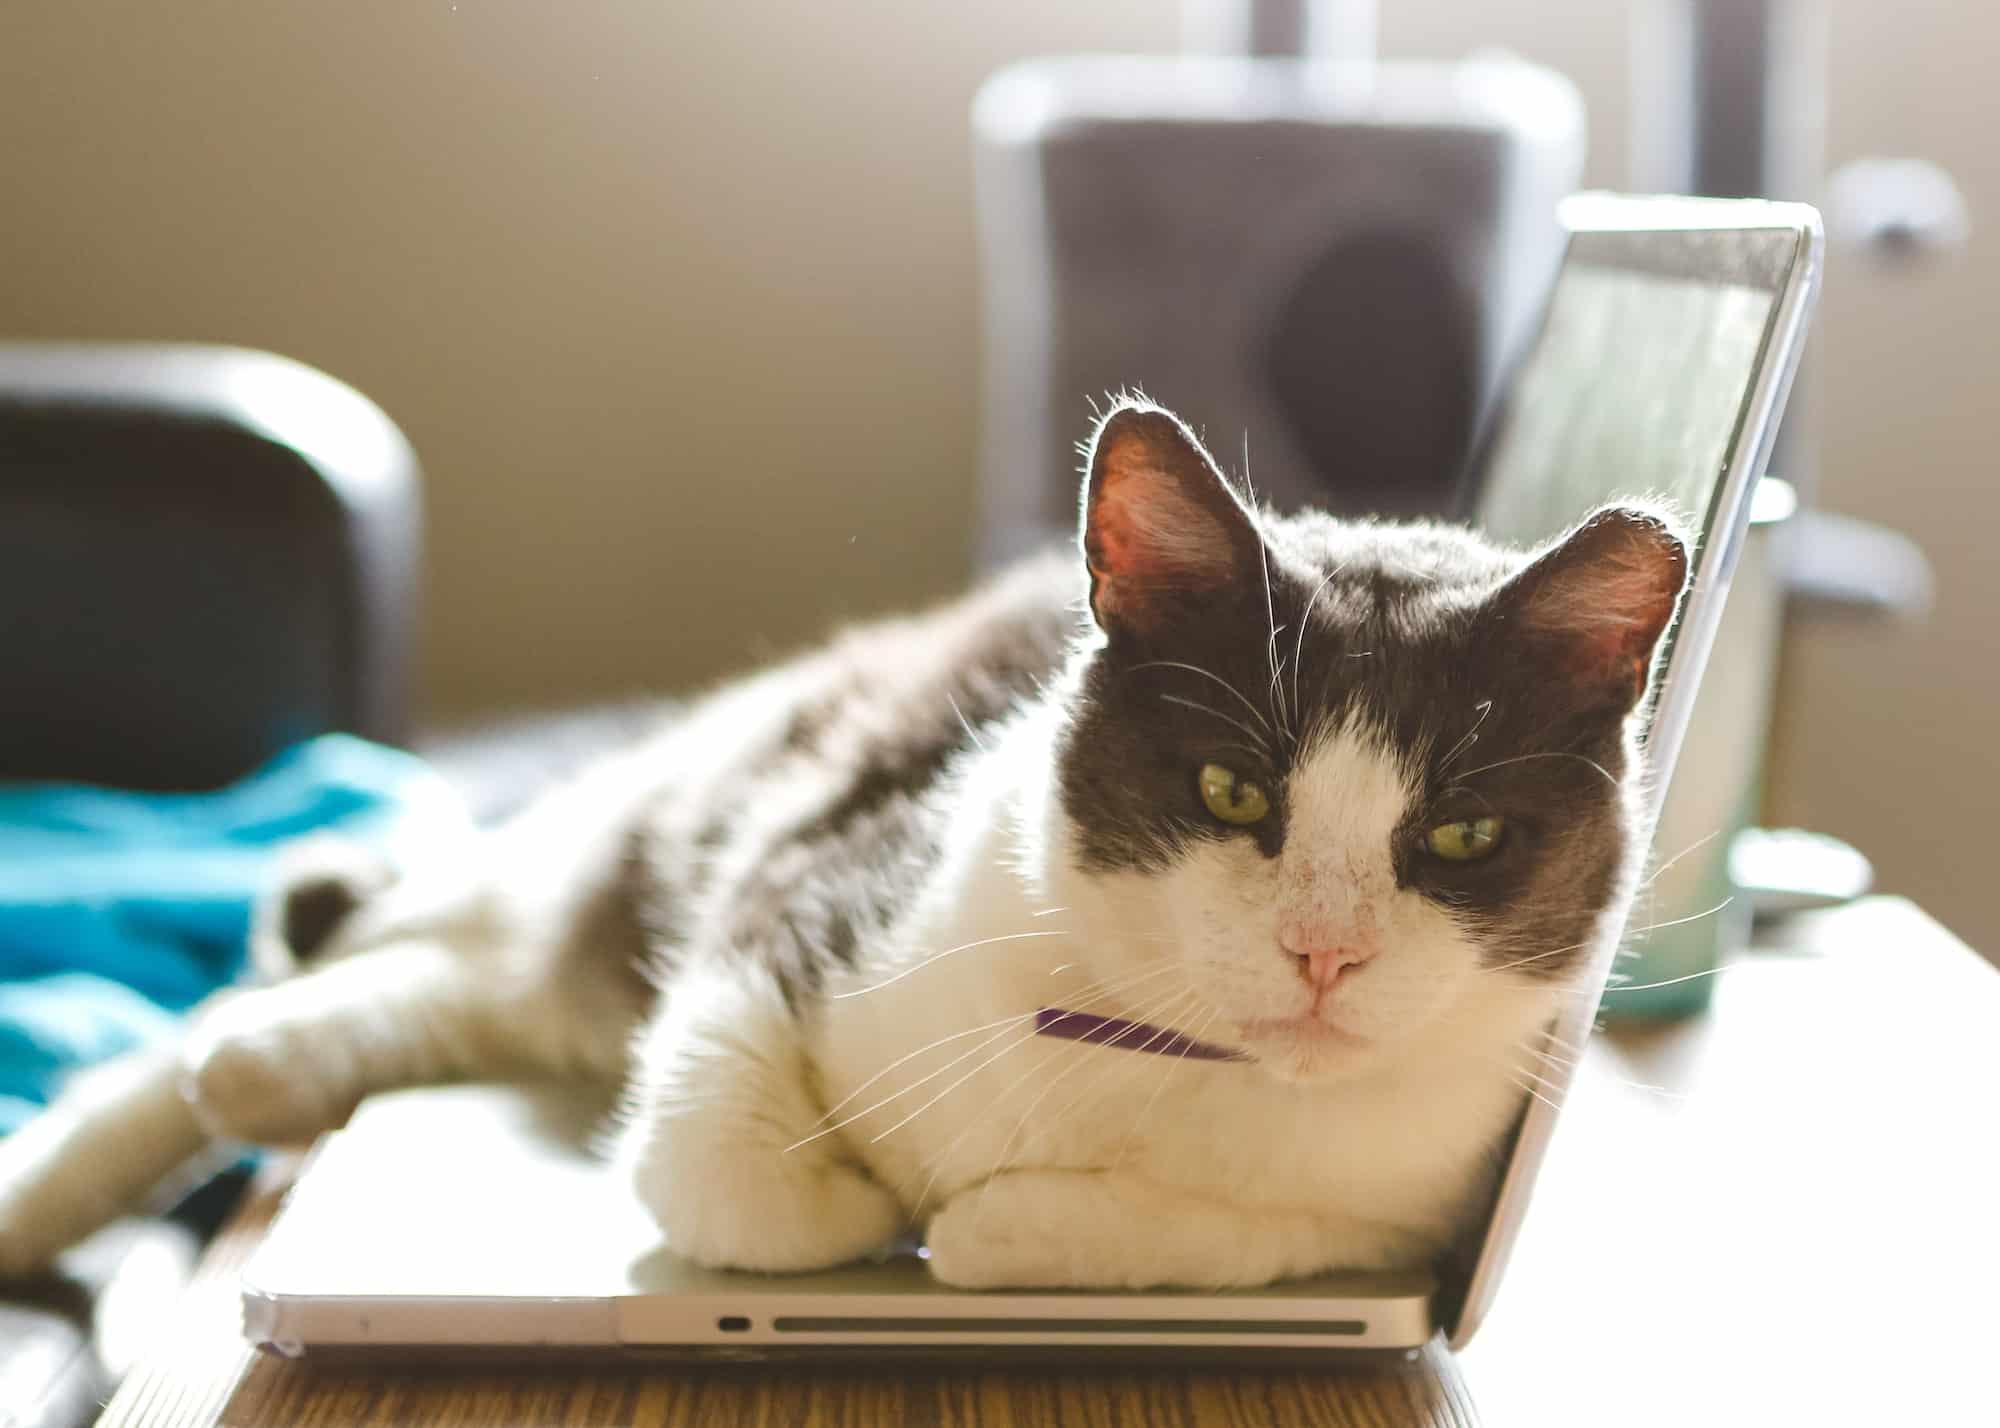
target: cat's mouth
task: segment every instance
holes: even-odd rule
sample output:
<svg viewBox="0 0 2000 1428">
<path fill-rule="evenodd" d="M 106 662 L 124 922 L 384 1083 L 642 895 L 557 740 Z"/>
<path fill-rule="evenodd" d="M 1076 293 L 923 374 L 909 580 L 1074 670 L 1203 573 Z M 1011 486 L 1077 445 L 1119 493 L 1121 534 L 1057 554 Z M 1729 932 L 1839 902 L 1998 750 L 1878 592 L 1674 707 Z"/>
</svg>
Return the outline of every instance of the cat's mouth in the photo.
<svg viewBox="0 0 2000 1428">
<path fill-rule="evenodd" d="M 1337 1027 L 1306 1010 L 1289 1017 L 1256 1019 L 1239 1024 L 1240 1035 L 1247 1041 L 1274 1041 L 1293 1049 L 1363 1049 L 1373 1044 L 1371 1039 Z"/>
</svg>

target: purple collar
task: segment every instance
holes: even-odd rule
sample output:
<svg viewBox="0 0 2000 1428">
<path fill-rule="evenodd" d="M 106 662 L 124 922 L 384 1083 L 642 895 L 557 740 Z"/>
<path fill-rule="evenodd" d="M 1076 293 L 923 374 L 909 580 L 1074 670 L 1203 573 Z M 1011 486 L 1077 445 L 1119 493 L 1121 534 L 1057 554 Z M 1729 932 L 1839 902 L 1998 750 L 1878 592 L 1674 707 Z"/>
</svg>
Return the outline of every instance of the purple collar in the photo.
<svg viewBox="0 0 2000 1428">
<path fill-rule="evenodd" d="M 1046 1007 L 1037 1010 L 1035 1022 L 1037 1034 L 1093 1044 L 1112 1046 L 1194 1060 L 1241 1062 L 1252 1060 L 1246 1053 L 1199 1041 L 1169 1029 L 1119 1018 Z"/>
</svg>

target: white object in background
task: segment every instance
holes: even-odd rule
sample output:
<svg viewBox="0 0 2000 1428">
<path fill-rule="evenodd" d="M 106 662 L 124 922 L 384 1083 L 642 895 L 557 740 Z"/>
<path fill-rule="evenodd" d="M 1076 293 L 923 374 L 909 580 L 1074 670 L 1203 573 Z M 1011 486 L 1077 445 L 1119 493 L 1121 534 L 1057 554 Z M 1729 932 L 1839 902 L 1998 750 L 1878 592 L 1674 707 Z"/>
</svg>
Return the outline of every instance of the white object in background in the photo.
<svg viewBox="0 0 2000 1428">
<path fill-rule="evenodd" d="M 1864 896 L 1873 886 L 1873 869 L 1868 859 L 1852 846 L 1831 836 L 1798 829 L 1747 828 L 1734 837 L 1729 852 L 1730 878 L 1757 915 L 1783 914 L 1837 905 Z"/>
</svg>

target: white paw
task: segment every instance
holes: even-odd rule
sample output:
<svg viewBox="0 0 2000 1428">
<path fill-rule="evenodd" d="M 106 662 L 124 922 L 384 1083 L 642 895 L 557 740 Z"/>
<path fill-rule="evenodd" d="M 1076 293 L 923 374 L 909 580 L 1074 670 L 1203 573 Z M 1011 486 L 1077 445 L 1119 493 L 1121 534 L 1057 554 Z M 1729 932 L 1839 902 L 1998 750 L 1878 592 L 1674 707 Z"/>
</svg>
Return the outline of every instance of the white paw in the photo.
<svg viewBox="0 0 2000 1428">
<path fill-rule="evenodd" d="M 695 1173 L 676 1174 L 659 1165 L 641 1165 L 636 1183 L 639 1197 L 662 1230 L 668 1249 L 707 1267 L 781 1273 L 825 1269 L 857 1260 L 889 1243 L 899 1231 L 903 1217 L 891 1195 L 857 1171 L 832 1165 L 802 1175 L 772 1169 L 726 1168 L 712 1160 Z"/>
<path fill-rule="evenodd" d="M 265 1144 L 299 1144 L 343 1122 L 354 1106 L 349 1068 L 329 1063 L 324 1048 L 306 1044 L 286 1027 L 266 1027 L 254 1032 L 234 1032 L 223 1018 L 215 1018 L 191 1039 L 184 1058 L 183 1092 L 203 1129 L 213 1137 Z"/>
<path fill-rule="evenodd" d="M 965 1288 L 1054 1288 L 1102 1284 L 1067 1236 L 1027 1212 L 1032 1209 L 1005 1179 L 961 1191 L 930 1222 L 925 1239 L 932 1274 L 946 1283 Z"/>
</svg>

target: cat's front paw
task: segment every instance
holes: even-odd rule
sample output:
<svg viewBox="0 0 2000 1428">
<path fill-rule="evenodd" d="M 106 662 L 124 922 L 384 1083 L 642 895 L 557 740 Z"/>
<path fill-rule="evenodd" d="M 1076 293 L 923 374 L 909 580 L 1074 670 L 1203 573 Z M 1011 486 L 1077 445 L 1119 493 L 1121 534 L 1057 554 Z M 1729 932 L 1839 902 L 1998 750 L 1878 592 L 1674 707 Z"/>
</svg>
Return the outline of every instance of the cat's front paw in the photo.
<svg viewBox="0 0 2000 1428">
<path fill-rule="evenodd" d="M 674 1253 L 708 1267 L 769 1272 L 795 1272 L 827 1268 L 856 1260 L 889 1243 L 902 1228 L 902 1211 L 891 1194 L 856 1167 L 827 1160 L 808 1149 L 792 1154 L 745 1137 L 739 1128 L 696 1117 L 676 1117 L 642 1128 L 628 1140 L 626 1150 L 634 1188 Z"/>
<path fill-rule="evenodd" d="M 314 1045 L 289 1027 L 236 1028 L 225 1015 L 200 1026 L 185 1051 L 182 1091 L 204 1131 L 215 1138 L 265 1144 L 302 1144 L 344 1121 L 356 1099 L 347 1089 L 352 1079 L 347 1068 L 325 1064 L 328 1048 Z"/>
<path fill-rule="evenodd" d="M 931 1220 L 925 1238 L 931 1272 L 940 1280 L 963 1289 L 1105 1287 L 1103 1267 L 1092 1265 L 1079 1240 L 1045 1219 L 1043 1198 L 1017 1174 L 963 1190 Z"/>
</svg>

